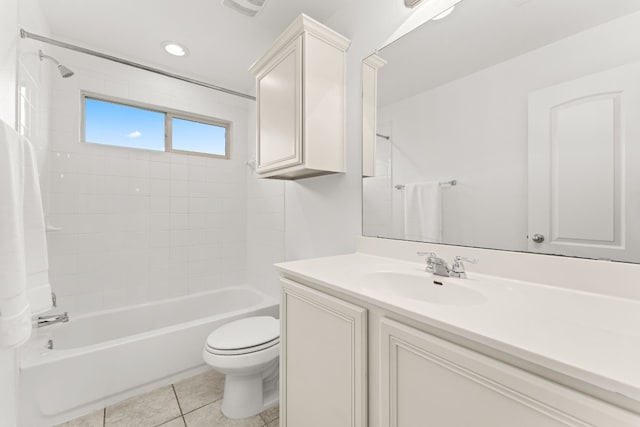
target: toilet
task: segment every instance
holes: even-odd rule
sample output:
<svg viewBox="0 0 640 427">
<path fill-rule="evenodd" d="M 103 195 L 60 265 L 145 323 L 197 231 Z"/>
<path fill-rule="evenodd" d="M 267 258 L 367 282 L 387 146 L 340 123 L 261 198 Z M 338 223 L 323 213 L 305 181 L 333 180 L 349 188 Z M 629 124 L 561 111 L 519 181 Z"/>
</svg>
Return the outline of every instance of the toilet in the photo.
<svg viewBox="0 0 640 427">
<path fill-rule="evenodd" d="M 269 316 L 256 316 L 230 322 L 214 330 L 207 338 L 203 352 L 204 361 L 214 369 L 225 375 L 225 383 L 221 412 L 228 418 L 243 418 L 255 415 L 277 404 L 279 389 L 279 369 L 280 331 L 279 320 Z"/>
</svg>

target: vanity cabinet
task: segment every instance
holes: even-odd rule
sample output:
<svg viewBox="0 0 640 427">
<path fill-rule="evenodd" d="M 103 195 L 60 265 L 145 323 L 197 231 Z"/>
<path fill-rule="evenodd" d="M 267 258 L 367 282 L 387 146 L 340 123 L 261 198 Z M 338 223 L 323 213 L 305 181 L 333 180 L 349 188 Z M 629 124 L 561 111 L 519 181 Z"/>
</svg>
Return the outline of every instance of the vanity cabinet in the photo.
<svg viewBox="0 0 640 427">
<path fill-rule="evenodd" d="M 281 392 L 280 423 L 281 427 L 367 427 L 367 421 L 367 309 L 282 278 L 281 326 L 280 387 Z"/>
<path fill-rule="evenodd" d="M 638 425 L 639 418 L 620 409 L 541 377 L 390 319 L 382 318 L 379 325 L 381 341 L 380 373 L 381 391 L 372 407 L 380 407 L 380 427 L 410 427 L 419 425 L 444 427 L 451 426 L 531 427 L 572 426 L 599 426 L 606 427 Z"/>
<path fill-rule="evenodd" d="M 477 426 L 482 427 L 544 427 L 567 426 L 631 427 L 640 425 L 639 415 L 562 384 L 558 374 L 551 372 L 543 377 L 510 363 L 476 350 L 474 343 L 422 324 L 352 296 L 333 295 L 284 278 L 281 309 L 281 425 L 292 427 L 302 426 L 439 427 Z"/>
<path fill-rule="evenodd" d="M 257 129 L 256 172 L 259 178 L 296 179 L 345 171 L 345 71 L 346 51 L 351 41 L 302 13 L 273 44 L 271 48 L 249 69 L 256 77 L 257 103 Z"/>
</svg>

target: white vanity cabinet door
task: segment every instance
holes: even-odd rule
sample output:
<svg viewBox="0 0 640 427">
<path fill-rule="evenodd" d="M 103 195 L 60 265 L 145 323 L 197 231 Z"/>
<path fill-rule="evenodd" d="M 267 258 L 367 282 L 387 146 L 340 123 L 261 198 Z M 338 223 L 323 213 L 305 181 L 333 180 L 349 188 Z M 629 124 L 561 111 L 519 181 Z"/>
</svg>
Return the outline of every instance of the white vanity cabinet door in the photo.
<svg viewBox="0 0 640 427">
<path fill-rule="evenodd" d="M 381 408 L 381 427 L 464 427 L 469 426 L 496 427 L 599 426 L 605 427 L 638 426 L 640 418 L 628 412 L 496 360 L 386 318 L 380 321 L 381 353 L 380 357 L 381 391 L 378 402 L 371 402 Z"/>
<path fill-rule="evenodd" d="M 281 381 L 280 426 L 285 427 L 367 427 L 367 388 L 366 383 L 367 361 L 367 344 L 366 309 L 282 278 L 281 329 Z"/>
</svg>

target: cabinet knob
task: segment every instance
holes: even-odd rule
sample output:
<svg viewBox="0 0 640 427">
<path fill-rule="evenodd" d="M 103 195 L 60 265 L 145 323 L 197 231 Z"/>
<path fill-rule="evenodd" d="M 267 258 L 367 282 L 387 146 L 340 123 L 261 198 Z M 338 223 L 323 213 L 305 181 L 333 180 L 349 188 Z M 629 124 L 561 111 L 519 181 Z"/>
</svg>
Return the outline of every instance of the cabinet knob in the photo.
<svg viewBox="0 0 640 427">
<path fill-rule="evenodd" d="M 534 234 L 532 237 L 532 241 L 535 243 L 543 243 L 545 239 L 544 235 L 540 234 Z"/>
</svg>

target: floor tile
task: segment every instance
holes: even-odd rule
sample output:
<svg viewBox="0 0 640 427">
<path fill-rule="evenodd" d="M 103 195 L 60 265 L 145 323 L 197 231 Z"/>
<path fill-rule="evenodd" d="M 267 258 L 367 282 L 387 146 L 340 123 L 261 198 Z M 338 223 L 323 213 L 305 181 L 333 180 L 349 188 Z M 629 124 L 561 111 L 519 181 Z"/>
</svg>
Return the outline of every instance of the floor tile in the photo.
<svg viewBox="0 0 640 427">
<path fill-rule="evenodd" d="M 209 370 L 199 375 L 187 379 L 175 384 L 174 387 L 182 412 L 185 414 L 222 398 L 224 389 L 224 375 L 213 370 Z"/>
<path fill-rule="evenodd" d="M 91 413 L 82 417 L 77 418 L 73 420 L 59 425 L 58 427 L 103 427 L 104 417 L 104 408 L 99 410 Z"/>
<path fill-rule="evenodd" d="M 171 420 L 175 419 L 181 415 L 175 395 L 172 386 L 166 386 L 146 394 L 138 396 L 132 398 L 114 405 L 107 407 L 105 425 L 107 427 L 154 427 Z"/>
<path fill-rule="evenodd" d="M 279 407 L 278 405 L 276 406 L 265 411 L 264 411 L 260 414 L 266 424 L 272 421 L 277 419 L 279 416 Z"/>
<path fill-rule="evenodd" d="M 185 423 L 183 418 L 181 417 L 180 417 L 163 424 L 157 427 L 185 427 Z"/>
<path fill-rule="evenodd" d="M 227 419 L 222 413 L 220 408 L 223 401 L 219 400 L 215 402 L 185 415 L 185 420 L 188 427 L 260 427 L 264 426 L 264 422 L 260 416 L 258 415 L 252 417 L 240 419 Z"/>
<path fill-rule="evenodd" d="M 269 423 L 266 427 L 278 427 L 280 426 L 279 419 L 277 419 Z"/>
</svg>

